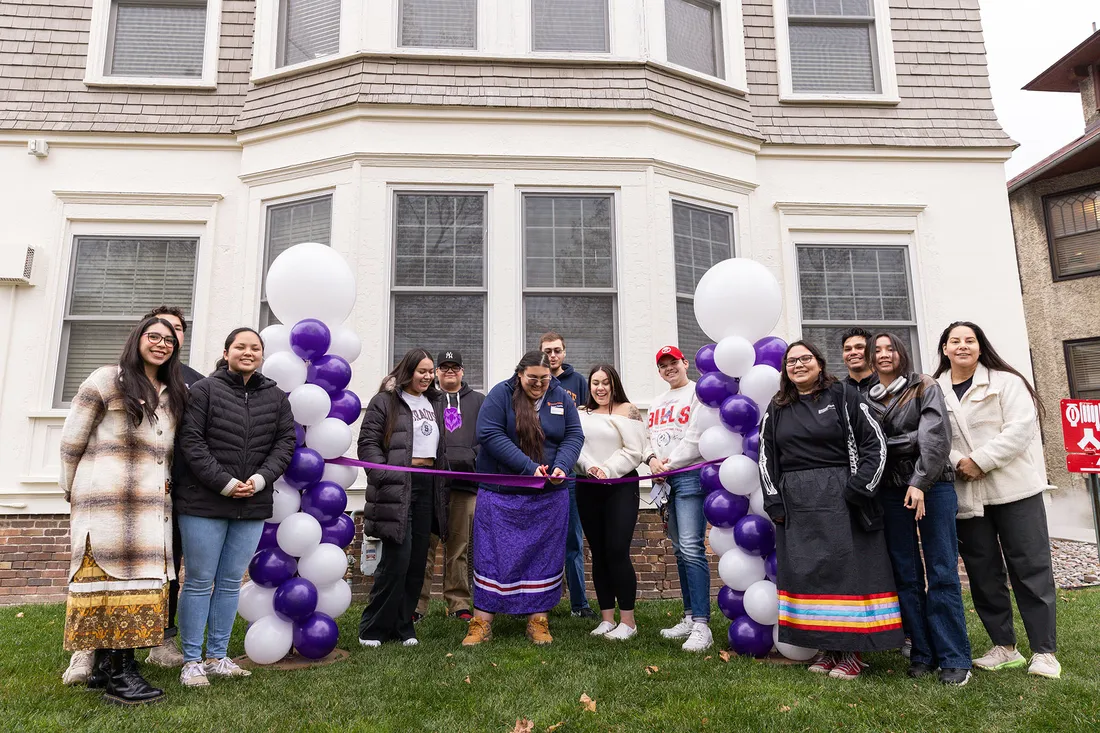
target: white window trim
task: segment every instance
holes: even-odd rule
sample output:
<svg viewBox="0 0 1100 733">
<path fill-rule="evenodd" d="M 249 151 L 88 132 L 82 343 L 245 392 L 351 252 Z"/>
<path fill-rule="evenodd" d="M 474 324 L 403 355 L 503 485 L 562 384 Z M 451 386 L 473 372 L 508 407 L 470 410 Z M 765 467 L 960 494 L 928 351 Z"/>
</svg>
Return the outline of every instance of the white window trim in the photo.
<svg viewBox="0 0 1100 733">
<path fill-rule="evenodd" d="M 875 17 L 876 52 L 877 56 L 880 91 L 875 93 L 797 93 L 793 91 L 787 0 L 773 0 L 773 10 L 777 59 L 779 76 L 779 101 L 787 103 L 850 103 L 894 105 L 900 103 L 890 20 L 889 0 L 872 0 Z"/>
<path fill-rule="evenodd" d="M 361 47 L 361 30 L 364 20 L 364 2 L 360 0 L 342 0 L 340 11 L 340 27 L 338 51 L 334 54 L 289 65 L 277 66 L 280 0 L 257 0 L 255 12 L 252 81 L 258 81 L 277 78 L 312 68 L 331 64 L 354 56 Z"/>
<path fill-rule="evenodd" d="M 617 52 L 616 33 L 618 25 L 616 20 L 617 6 L 624 0 L 607 0 L 608 16 L 608 51 L 604 52 L 583 51 L 575 52 L 558 50 L 536 51 L 533 47 L 533 0 L 509 0 L 516 4 L 515 31 L 518 38 L 517 47 L 532 58 L 571 59 L 579 60 L 590 59 L 604 59 L 615 58 Z"/>
<path fill-rule="evenodd" d="M 646 19 L 648 49 L 647 61 L 674 70 L 681 74 L 715 84 L 729 87 L 746 94 L 748 89 L 745 56 L 744 30 L 741 0 L 719 0 L 722 30 L 722 52 L 723 76 L 714 76 L 670 62 L 668 58 L 665 15 L 665 0 L 643 0 Z"/>
<path fill-rule="evenodd" d="M 127 77 L 104 74 L 110 25 L 112 0 L 93 0 L 86 70 L 83 82 L 89 86 L 103 86 L 213 89 L 217 87 L 217 75 L 222 7 L 222 0 L 206 0 L 206 29 L 205 33 L 202 76 L 195 78 L 152 77 Z"/>
</svg>

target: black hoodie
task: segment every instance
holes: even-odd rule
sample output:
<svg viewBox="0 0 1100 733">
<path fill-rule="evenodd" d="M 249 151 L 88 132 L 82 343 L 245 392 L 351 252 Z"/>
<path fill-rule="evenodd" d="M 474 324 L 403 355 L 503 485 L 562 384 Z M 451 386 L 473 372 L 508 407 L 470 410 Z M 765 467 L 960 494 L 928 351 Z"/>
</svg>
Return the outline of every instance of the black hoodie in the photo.
<svg viewBox="0 0 1100 733">
<path fill-rule="evenodd" d="M 476 434 L 476 426 L 479 412 L 486 396 L 474 390 L 464 382 L 457 394 L 443 392 L 446 407 L 453 407 L 458 409 L 461 416 L 461 425 L 452 430 L 444 412 L 444 424 L 447 431 L 445 451 L 450 471 L 475 472 L 475 465 L 479 447 Z M 473 493 L 477 492 L 479 486 L 476 482 L 454 479 L 450 485 L 451 489 Z"/>
<path fill-rule="evenodd" d="M 561 373 L 555 377 L 562 387 L 570 396 L 578 407 L 582 407 L 587 403 L 589 395 L 587 381 L 581 374 L 575 371 L 572 365 L 568 364 L 563 364 Z"/>
</svg>

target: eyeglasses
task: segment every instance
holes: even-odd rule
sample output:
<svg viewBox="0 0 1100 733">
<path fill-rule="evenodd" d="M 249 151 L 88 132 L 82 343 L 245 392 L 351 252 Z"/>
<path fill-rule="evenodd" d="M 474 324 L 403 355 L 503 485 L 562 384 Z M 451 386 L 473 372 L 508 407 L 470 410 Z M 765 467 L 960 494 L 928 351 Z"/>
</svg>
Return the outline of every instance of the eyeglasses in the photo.
<svg viewBox="0 0 1100 733">
<path fill-rule="evenodd" d="M 550 355 L 559 356 L 565 353 L 565 350 L 562 348 L 546 348 L 548 349 L 543 349 L 543 353 L 549 356 Z"/>
<path fill-rule="evenodd" d="M 171 336 L 165 336 L 159 333 L 149 331 L 143 334 L 149 343 L 155 345 L 163 342 L 174 349 L 178 344 L 178 340 Z"/>
<path fill-rule="evenodd" d="M 549 375 L 544 377 L 525 377 L 526 382 L 531 386 L 537 386 L 550 383 L 549 382 L 551 378 Z"/>
<path fill-rule="evenodd" d="M 438 370 L 442 373 L 456 374 L 462 370 L 462 366 L 439 366 Z"/>
<path fill-rule="evenodd" d="M 799 357 L 795 357 L 786 359 L 785 363 L 788 368 L 792 368 L 798 364 L 807 365 L 816 358 L 811 354 L 806 354 Z"/>
</svg>

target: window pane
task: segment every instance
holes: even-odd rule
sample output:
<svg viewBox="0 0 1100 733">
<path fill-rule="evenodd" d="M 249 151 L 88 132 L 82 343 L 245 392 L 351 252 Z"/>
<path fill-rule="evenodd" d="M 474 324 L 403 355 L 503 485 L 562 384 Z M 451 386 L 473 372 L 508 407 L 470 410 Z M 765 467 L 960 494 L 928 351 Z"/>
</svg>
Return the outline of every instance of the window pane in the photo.
<svg viewBox="0 0 1100 733">
<path fill-rule="evenodd" d="M 445 348 L 457 349 L 462 353 L 466 382 L 476 389 L 484 389 L 485 319 L 485 296 L 480 294 L 466 295 L 431 295 L 407 293 L 396 293 L 394 297 L 393 342 L 393 359 L 395 363 L 409 350 L 416 347 L 427 348 L 433 355 Z"/>
<path fill-rule="evenodd" d="M 395 285 L 451 287 L 460 286 L 480 287 L 484 285 L 485 196 L 481 194 L 464 195 L 420 194 L 397 194 L 397 233 L 395 239 Z"/>
<path fill-rule="evenodd" d="M 909 286 L 909 278 L 904 249 L 895 247 L 824 247 L 798 246 L 800 298 L 804 320 L 887 321 L 913 321 Z"/>
<path fill-rule="evenodd" d="M 138 317 L 157 305 L 165 304 L 177 306 L 189 314 L 192 309 L 193 288 L 197 243 L 196 239 L 139 239 L 79 238 L 75 241 L 72 285 L 67 315 L 85 316 L 109 315 Z"/>
<path fill-rule="evenodd" d="M 175 4 L 148 2 L 116 2 L 112 36 L 113 43 L 108 56 L 107 74 L 114 76 L 197 78 L 202 77 L 206 19 L 206 4 Z"/>
<path fill-rule="evenodd" d="M 307 242 L 313 242 L 330 245 L 331 234 L 332 196 L 324 196 L 316 198 L 277 205 L 269 206 L 267 210 L 267 223 L 265 237 L 265 255 L 263 275 L 265 281 L 268 268 L 277 256 L 294 245 Z M 266 296 L 261 282 L 261 319 L 259 324 L 261 328 L 279 322 L 266 306 Z"/>
<path fill-rule="evenodd" d="M 845 23 L 809 24 L 791 21 L 789 28 L 792 84 L 794 92 L 877 92 L 877 83 L 873 59 L 874 23 Z"/>
<path fill-rule="evenodd" d="M 610 288 L 615 286 L 611 221 L 611 196 L 552 196 L 529 195 L 524 197 L 525 275 L 526 287 Z"/>
<path fill-rule="evenodd" d="M 677 345 L 689 360 L 689 378 L 695 380 L 700 376 L 695 363 L 695 356 L 698 350 L 704 345 L 713 342 L 704 333 L 698 324 L 694 311 L 693 300 L 689 298 L 677 298 Z"/>
<path fill-rule="evenodd" d="M 115 323 L 73 322 L 67 324 L 68 340 L 62 381 L 61 400 L 66 403 L 70 402 L 80 385 L 94 370 L 106 365 L 117 364 L 124 344 L 130 332 L 137 324 L 137 318 L 133 322 Z"/>
<path fill-rule="evenodd" d="M 1100 189 L 1047 199 L 1046 207 L 1049 234 L 1053 242 L 1055 272 L 1058 277 L 1065 277 L 1100 270 L 1100 213 L 1098 205 Z"/>
<path fill-rule="evenodd" d="M 826 356 L 827 368 L 832 375 L 841 378 L 848 374 L 842 358 L 842 348 L 841 337 L 846 330 L 853 326 L 860 326 L 874 333 L 883 332 L 894 333 L 908 346 L 914 370 L 919 371 L 923 361 L 920 354 L 916 328 L 912 326 L 903 326 L 875 324 L 870 322 L 854 322 L 849 325 L 833 327 L 813 326 L 803 326 L 802 331 L 802 339 L 811 342 L 820 348 Z"/>
<path fill-rule="evenodd" d="M 446 48 L 463 48 L 472 49 L 477 47 L 477 0 L 400 0 L 400 45 L 407 47 Z"/>
<path fill-rule="evenodd" d="M 280 21 L 281 25 L 277 66 L 281 67 L 336 54 L 339 50 L 341 0 L 283 0 Z"/>
<path fill-rule="evenodd" d="M 593 364 L 605 361 L 617 365 L 617 355 L 615 331 L 615 296 L 555 296 L 529 295 L 524 298 L 525 312 L 525 341 L 527 350 L 538 349 L 538 338 L 545 332 L 557 331 L 565 337 L 567 348 L 567 362 L 584 375 Z"/>
<path fill-rule="evenodd" d="M 1067 365 L 1071 388 L 1071 397 L 1079 399 L 1100 399 L 1100 338 L 1088 341 L 1069 345 L 1068 350 L 1069 359 Z"/>
<path fill-rule="evenodd" d="M 673 203 L 674 254 L 676 267 L 676 290 L 683 295 L 693 295 L 696 287 L 703 274 L 715 264 L 732 256 L 731 234 L 733 217 L 728 213 L 710 210 L 679 203 Z"/>
<path fill-rule="evenodd" d="M 873 10 L 871 6 L 871 0 L 788 0 L 789 15 L 794 16 L 802 15 L 807 16 L 873 16 Z"/>
<path fill-rule="evenodd" d="M 531 0 L 532 18 L 532 47 L 534 51 L 571 51 L 609 53 L 609 37 L 608 0 Z"/>
<path fill-rule="evenodd" d="M 719 60 L 721 55 L 720 34 L 721 25 L 719 4 L 708 0 L 665 0 L 666 38 L 668 61 L 710 75 L 723 77 L 724 65 Z"/>
</svg>

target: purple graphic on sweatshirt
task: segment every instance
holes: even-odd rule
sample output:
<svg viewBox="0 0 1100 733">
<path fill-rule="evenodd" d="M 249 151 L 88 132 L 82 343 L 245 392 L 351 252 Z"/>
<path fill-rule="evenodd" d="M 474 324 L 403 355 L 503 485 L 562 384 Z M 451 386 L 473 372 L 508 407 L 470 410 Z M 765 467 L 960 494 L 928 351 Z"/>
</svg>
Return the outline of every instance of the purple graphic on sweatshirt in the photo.
<svg viewBox="0 0 1100 733">
<path fill-rule="evenodd" d="M 444 413 L 445 426 L 448 432 L 453 432 L 462 426 L 462 416 L 458 408 L 454 407 L 446 407 Z"/>
</svg>

